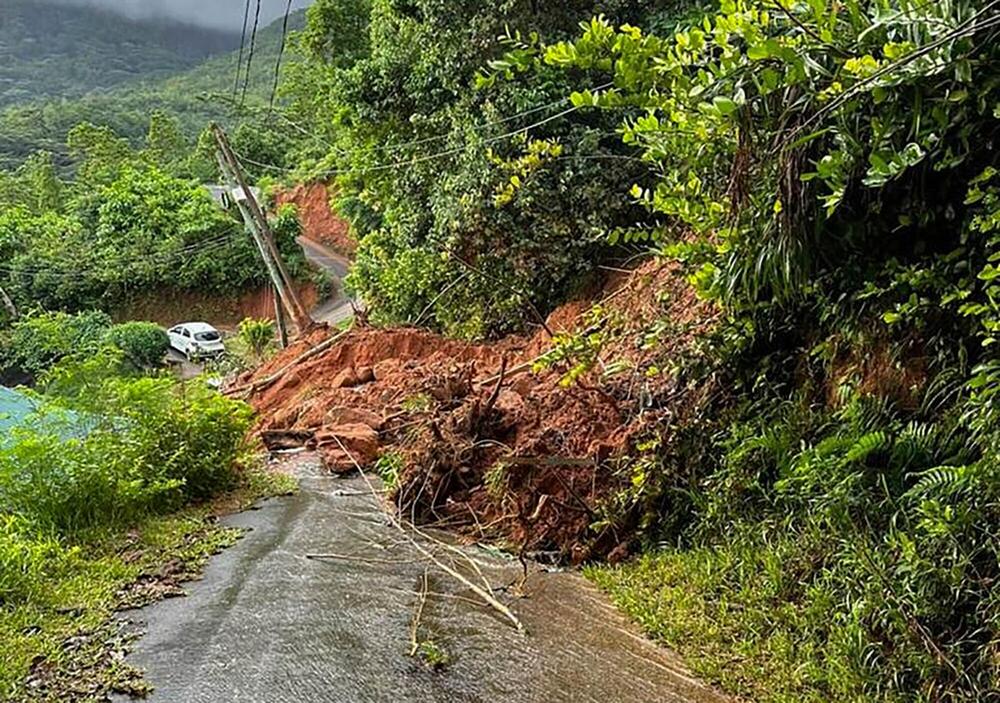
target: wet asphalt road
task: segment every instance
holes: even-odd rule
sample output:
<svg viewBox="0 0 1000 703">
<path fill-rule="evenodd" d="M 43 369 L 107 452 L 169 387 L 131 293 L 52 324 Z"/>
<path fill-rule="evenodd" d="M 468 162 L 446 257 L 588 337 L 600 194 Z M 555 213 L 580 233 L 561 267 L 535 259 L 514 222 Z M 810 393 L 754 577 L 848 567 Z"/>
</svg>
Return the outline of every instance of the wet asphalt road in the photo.
<svg viewBox="0 0 1000 703">
<path fill-rule="evenodd" d="M 325 270 L 334 278 L 337 289 L 337 293 L 333 300 L 327 301 L 316 308 L 311 314 L 317 321 L 326 323 L 332 326 L 338 325 L 354 317 L 354 307 L 363 307 L 357 300 L 353 306 L 343 292 L 344 279 L 349 275 L 351 261 L 326 247 L 302 236 L 298 241 L 307 259 L 315 265 Z"/>
<path fill-rule="evenodd" d="M 253 530 L 234 547 L 213 559 L 202 581 L 189 585 L 189 595 L 125 615 L 147 631 L 128 661 L 145 670 L 156 689 L 150 700 L 156 703 L 389 703 L 458 702 L 467 703 L 665 703 L 723 700 L 689 676 L 671 654 L 640 638 L 589 584 L 576 574 L 538 572 L 528 581 L 528 598 L 508 602 L 529 631 L 522 635 L 493 611 L 474 602 L 475 595 L 453 579 L 433 570 L 385 519 L 363 480 L 322 477 L 312 461 L 301 461 L 299 471 L 305 474 L 299 495 L 269 501 L 259 509 L 229 518 L 227 523 Z M 452 662 L 439 672 L 410 656 L 412 624 L 427 573 L 428 595 L 419 621 L 418 641 L 432 641 Z M 511 583 L 519 572 L 517 565 L 470 549 L 483 575 L 494 586 Z M 338 554 L 334 559 L 309 560 L 306 554 Z"/>
</svg>

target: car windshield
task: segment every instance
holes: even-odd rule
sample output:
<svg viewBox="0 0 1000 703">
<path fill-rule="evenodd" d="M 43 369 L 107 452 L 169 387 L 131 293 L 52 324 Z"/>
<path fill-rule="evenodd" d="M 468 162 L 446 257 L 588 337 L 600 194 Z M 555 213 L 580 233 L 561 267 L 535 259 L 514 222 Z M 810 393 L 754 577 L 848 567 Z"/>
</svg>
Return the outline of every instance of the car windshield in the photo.
<svg viewBox="0 0 1000 703">
<path fill-rule="evenodd" d="M 219 333 L 215 331 L 209 331 L 195 334 L 195 339 L 199 341 L 208 342 L 212 342 L 219 341 L 221 338 Z"/>
</svg>

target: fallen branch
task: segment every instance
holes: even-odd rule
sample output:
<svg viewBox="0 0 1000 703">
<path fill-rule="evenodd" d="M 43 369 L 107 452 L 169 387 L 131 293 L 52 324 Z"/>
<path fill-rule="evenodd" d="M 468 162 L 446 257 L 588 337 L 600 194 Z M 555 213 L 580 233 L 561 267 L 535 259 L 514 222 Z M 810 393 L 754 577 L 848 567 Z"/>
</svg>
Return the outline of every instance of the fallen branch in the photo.
<svg viewBox="0 0 1000 703">
<path fill-rule="evenodd" d="M 506 377 L 509 378 L 531 370 L 535 364 L 543 358 L 544 354 L 530 361 L 520 364 L 506 371 Z M 474 385 L 478 385 L 483 386 L 494 383 L 503 376 L 500 374 L 496 374 L 485 379 L 474 381 Z"/>
<path fill-rule="evenodd" d="M 270 376 L 241 387 L 227 391 L 226 395 L 234 396 L 244 393 L 251 395 L 272 385 L 278 381 L 290 370 L 296 366 L 322 353 L 336 344 L 349 334 L 351 330 L 346 330 L 313 347 L 300 355 Z"/>
<path fill-rule="evenodd" d="M 507 357 L 504 356 L 501 363 L 501 367 L 498 375 L 496 384 L 490 396 L 482 414 L 484 418 L 488 417 L 497 403 L 501 392 L 507 369 Z"/>
<path fill-rule="evenodd" d="M 386 511 L 386 516 L 393 526 L 400 532 L 410 545 L 429 561 L 437 567 L 470 589 L 492 608 L 513 624 L 519 632 L 524 632 L 524 626 L 514 613 L 496 598 L 490 590 L 473 582 L 454 568 L 440 559 L 411 536 L 395 514 Z M 352 452 L 335 436 L 340 448 L 351 460 L 368 486 L 377 501 L 378 493 L 368 476 Z"/>
<path fill-rule="evenodd" d="M 410 629 L 410 645 L 411 643 L 410 656 L 415 657 L 420 647 L 419 636 L 419 631 L 420 623 L 428 595 L 428 573 L 426 568 L 422 578 L 422 585 L 417 607 Z"/>
<path fill-rule="evenodd" d="M 378 559 L 353 555 L 329 554 L 306 554 L 305 559 L 312 561 L 343 561 L 355 563 L 389 565 L 396 565 L 404 563 L 420 563 L 415 561 Z"/>
</svg>

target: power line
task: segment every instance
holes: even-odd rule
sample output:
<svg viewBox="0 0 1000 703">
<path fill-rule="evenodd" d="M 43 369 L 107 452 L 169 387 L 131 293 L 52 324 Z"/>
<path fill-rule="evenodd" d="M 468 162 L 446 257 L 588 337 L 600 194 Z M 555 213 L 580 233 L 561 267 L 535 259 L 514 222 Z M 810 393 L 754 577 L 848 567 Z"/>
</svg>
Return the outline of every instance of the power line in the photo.
<svg viewBox="0 0 1000 703">
<path fill-rule="evenodd" d="M 502 118 L 439 134 L 399 144 L 372 147 L 372 151 L 383 151 L 387 153 L 392 153 L 438 141 L 442 141 L 462 134 L 467 131 L 477 133 L 492 127 L 503 125 L 521 118 L 560 106 L 568 102 L 569 98 L 562 98 L 552 102 L 536 106 Z M 333 151 L 344 154 L 343 150 L 290 118 L 280 110 L 276 114 L 294 130 Z M 274 165 L 256 162 L 240 154 L 240 159 L 262 168 L 287 172 L 295 170 Z M 608 82 L 592 88 L 588 92 L 596 92 L 613 86 L 613 82 Z M 241 110 L 249 109 L 240 104 L 236 109 Z"/>
<path fill-rule="evenodd" d="M 283 20 L 280 44 L 275 66 L 274 77 L 270 98 L 269 111 L 273 110 L 274 103 L 278 87 L 281 65 L 286 43 L 288 23 L 292 5 L 292 0 L 288 0 Z"/>
<path fill-rule="evenodd" d="M 411 166 L 464 152 L 470 145 L 464 145 L 421 157 L 408 160 L 379 164 L 369 167 L 350 169 L 334 169 L 321 172 L 315 175 L 326 177 L 340 175 L 360 175 Z M 577 105 L 531 124 L 503 134 L 482 140 L 481 144 L 488 144 L 493 143 L 514 137 L 564 117 L 580 109 Z M 292 172 L 296 169 L 258 162 L 241 154 L 237 154 L 241 160 L 259 167 L 282 172 Z"/>
<path fill-rule="evenodd" d="M 554 101 L 527 109 L 509 116 L 468 127 L 468 131 L 477 132 L 514 121 L 521 118 L 558 107 L 568 102 L 569 98 L 562 98 Z M 374 150 L 393 153 L 414 147 L 445 140 L 462 133 L 464 129 L 455 129 L 449 132 L 436 135 L 401 144 L 393 144 L 374 147 Z M 590 92 L 596 92 L 613 86 L 613 82 L 608 82 L 590 89 Z M 304 128 L 298 127 L 301 132 Z"/>
<path fill-rule="evenodd" d="M 230 234 L 187 246 L 177 250 L 166 252 L 157 252 L 140 261 L 133 258 L 114 261 L 90 262 L 93 268 L 85 267 L 78 268 L 72 271 L 60 270 L 48 267 L 18 267 L 7 264 L 0 264 L 0 271 L 13 275 L 26 275 L 34 277 L 45 274 L 57 277 L 72 278 L 79 278 L 81 273 L 98 273 L 110 267 L 116 267 L 127 269 L 134 266 L 138 263 L 151 263 L 159 265 L 168 265 L 190 257 L 221 251 L 230 246 L 239 242 L 241 237 L 237 235 Z"/>
<path fill-rule="evenodd" d="M 235 102 L 239 89 L 240 78 L 242 72 L 247 30 L 251 0 L 246 0 L 243 21 L 241 39 L 238 62 L 232 97 Z"/>
<path fill-rule="evenodd" d="M 524 117 L 557 107 L 569 101 L 567 97 L 528 109 L 510 116 L 493 121 L 471 126 L 470 131 L 477 132 L 490 127 L 508 123 Z M 429 137 L 398 145 L 389 145 L 384 150 L 391 153 L 416 146 L 443 140 L 460 133 L 460 130 L 454 130 L 449 133 Z M 592 89 L 591 92 L 600 91 L 612 86 L 614 82 L 608 82 Z"/>
<path fill-rule="evenodd" d="M 98 262 L 92 261 L 89 265 L 70 270 L 45 267 L 18 268 L 10 265 L 0 265 L 0 271 L 12 276 L 28 276 L 32 278 L 36 278 L 44 275 L 61 279 L 79 279 L 83 274 L 92 275 L 99 274 L 107 270 L 109 266 L 126 271 L 133 271 L 137 269 L 140 261 L 153 265 L 166 266 L 194 256 L 208 254 L 223 251 L 236 241 L 217 243 L 196 251 L 184 252 L 163 252 L 158 256 L 151 256 L 143 260 L 131 259 L 127 261 Z"/>
<path fill-rule="evenodd" d="M 252 63 L 254 55 L 260 16 L 261 4 L 261 0 L 256 0 L 256 8 L 248 58 L 246 66 L 246 73 L 244 77 L 243 89 L 241 99 L 241 107 L 245 102 L 250 80 Z"/>
</svg>

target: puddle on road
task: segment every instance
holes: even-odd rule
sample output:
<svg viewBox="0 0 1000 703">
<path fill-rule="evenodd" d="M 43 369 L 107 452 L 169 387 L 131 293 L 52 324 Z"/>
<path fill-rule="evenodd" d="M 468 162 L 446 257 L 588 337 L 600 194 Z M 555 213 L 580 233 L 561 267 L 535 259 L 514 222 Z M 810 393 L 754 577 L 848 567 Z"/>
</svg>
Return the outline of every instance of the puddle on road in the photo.
<svg viewBox="0 0 1000 703">
<path fill-rule="evenodd" d="M 714 692 L 688 676 L 674 656 L 637 636 L 615 609 L 587 582 L 574 573 L 546 573 L 535 566 L 522 600 L 501 596 L 528 631 L 523 634 L 460 582 L 437 569 L 404 539 L 380 510 L 363 478 L 341 479 L 319 475 L 316 463 L 299 457 L 302 491 L 226 520 L 229 524 L 252 529 L 240 543 L 213 560 L 203 580 L 188 587 L 189 597 L 162 602 L 130 616 L 144 623 L 148 634 L 138 641 L 130 662 L 144 670 L 156 690 L 150 700 L 174 703 L 266 702 L 271 703 L 378 702 L 654 703 L 722 701 Z M 469 576 L 496 588 L 518 581 L 521 565 L 474 549 L 463 549 L 461 558 L 433 542 L 422 542 Z M 415 614 L 420 610 L 416 639 L 430 659 L 448 661 L 438 670 L 411 655 Z M 323 559 L 307 559 L 307 555 L 333 555 Z"/>
</svg>

